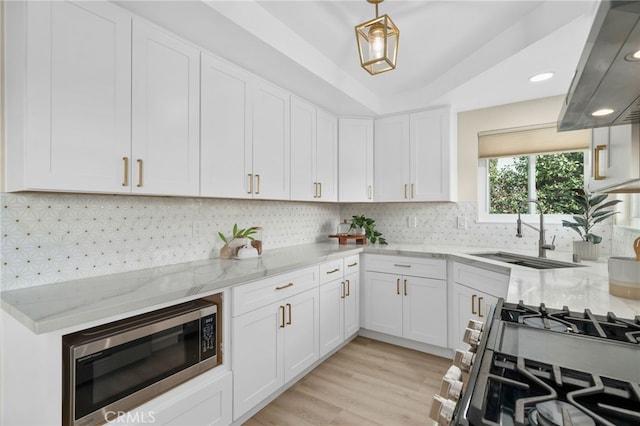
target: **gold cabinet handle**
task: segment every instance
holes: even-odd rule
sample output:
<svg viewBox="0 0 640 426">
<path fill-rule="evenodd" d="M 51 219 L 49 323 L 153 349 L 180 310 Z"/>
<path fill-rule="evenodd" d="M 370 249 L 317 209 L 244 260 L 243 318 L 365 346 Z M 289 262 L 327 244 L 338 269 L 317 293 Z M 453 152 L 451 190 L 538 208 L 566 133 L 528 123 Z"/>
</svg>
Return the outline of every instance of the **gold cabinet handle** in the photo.
<svg viewBox="0 0 640 426">
<path fill-rule="evenodd" d="M 346 295 L 347 297 L 350 296 L 350 281 L 348 280 L 346 280 Z"/>
<path fill-rule="evenodd" d="M 404 198 L 407 199 L 407 191 L 408 185 L 406 184 L 404 184 Z"/>
<path fill-rule="evenodd" d="M 372 187 L 370 184 L 368 187 L 368 199 L 372 199 Z"/>
<path fill-rule="evenodd" d="M 343 300 L 346 296 L 345 291 L 345 283 L 343 280 L 341 283 L 341 297 Z"/>
<path fill-rule="evenodd" d="M 249 182 L 249 191 L 248 189 L 247 194 L 252 194 L 253 192 L 253 174 L 248 174 Z"/>
<path fill-rule="evenodd" d="M 330 271 L 327 271 L 326 274 L 331 274 L 337 272 L 341 271 L 340 270 L 339 268 L 336 268 Z"/>
<path fill-rule="evenodd" d="M 254 175 L 256 176 L 257 182 L 257 189 L 255 193 L 255 194 L 259 194 L 260 192 L 260 175 L 258 174 Z"/>
<path fill-rule="evenodd" d="M 347 267 L 353 267 L 358 265 L 358 262 L 353 262 L 355 263 L 349 264 L 348 263 Z"/>
<path fill-rule="evenodd" d="M 606 149 L 606 145 L 597 145 L 594 149 L 594 180 L 603 180 L 607 177 L 600 174 L 600 152 Z"/>
<path fill-rule="evenodd" d="M 318 198 L 322 198 L 322 182 L 318 182 L 319 189 L 319 193 Z"/>
<path fill-rule="evenodd" d="M 280 305 L 282 306 L 279 307 L 281 311 L 281 319 L 280 328 L 284 328 L 285 326 L 285 310 L 284 306 Z"/>
<path fill-rule="evenodd" d="M 288 320 L 286 324 L 289 325 L 293 324 L 292 323 L 292 305 L 289 303 L 286 304 L 286 305 L 288 308 Z"/>
<path fill-rule="evenodd" d="M 481 308 L 483 297 L 479 297 L 478 300 L 478 315 L 481 319 L 483 316 L 481 312 Z"/>
<path fill-rule="evenodd" d="M 129 186 L 129 158 L 127 157 L 123 157 L 122 159 L 124 163 L 124 179 L 122 185 L 123 186 Z"/>
<path fill-rule="evenodd" d="M 283 286 L 277 287 L 276 286 L 275 290 L 282 290 L 290 287 L 294 285 L 295 284 L 291 282 Z"/>
<path fill-rule="evenodd" d="M 414 197 L 414 185 L 412 182 L 411 186 L 411 190 L 410 191 L 411 195 L 411 199 L 415 198 Z"/>
<path fill-rule="evenodd" d="M 475 301 L 476 295 L 474 294 L 472 295 L 471 304 L 472 310 L 472 314 L 477 314 L 475 310 Z"/>
<path fill-rule="evenodd" d="M 404 296 L 407 296 L 407 279 L 404 279 Z"/>
<path fill-rule="evenodd" d="M 143 185 L 143 161 L 142 159 L 138 159 L 137 161 L 138 165 L 138 182 L 137 187 L 142 187 Z"/>
<path fill-rule="evenodd" d="M 398 267 L 409 268 L 411 267 L 411 265 L 401 264 L 394 264 L 394 267 Z"/>
<path fill-rule="evenodd" d="M 400 295 L 400 278 L 398 278 L 397 281 L 397 295 Z"/>
<path fill-rule="evenodd" d="M 318 198 L 318 183 L 316 182 L 314 182 L 314 194 L 313 198 Z"/>
</svg>

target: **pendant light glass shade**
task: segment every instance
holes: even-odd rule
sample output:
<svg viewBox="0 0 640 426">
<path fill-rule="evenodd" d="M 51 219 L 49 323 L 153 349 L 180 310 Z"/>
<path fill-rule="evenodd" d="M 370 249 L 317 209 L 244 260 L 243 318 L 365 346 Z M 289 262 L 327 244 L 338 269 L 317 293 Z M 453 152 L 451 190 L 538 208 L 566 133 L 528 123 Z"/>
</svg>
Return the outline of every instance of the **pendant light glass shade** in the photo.
<svg viewBox="0 0 640 426">
<path fill-rule="evenodd" d="M 399 30 L 390 18 L 386 15 L 378 17 L 378 5 L 382 0 L 366 0 L 376 5 L 376 18 L 356 26 L 355 29 L 361 66 L 372 75 L 395 69 L 396 65 L 399 40 Z"/>
</svg>

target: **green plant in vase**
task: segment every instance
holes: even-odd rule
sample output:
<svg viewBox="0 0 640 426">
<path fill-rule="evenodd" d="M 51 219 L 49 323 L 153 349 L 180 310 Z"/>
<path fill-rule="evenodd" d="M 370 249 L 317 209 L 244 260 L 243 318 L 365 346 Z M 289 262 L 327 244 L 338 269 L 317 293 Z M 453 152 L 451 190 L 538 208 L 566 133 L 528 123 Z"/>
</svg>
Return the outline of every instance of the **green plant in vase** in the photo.
<svg viewBox="0 0 640 426">
<path fill-rule="evenodd" d="M 367 239 L 373 244 L 377 243 L 382 245 L 386 245 L 388 244 L 386 240 L 379 231 L 375 230 L 375 220 L 368 218 L 363 215 L 354 215 L 352 217 L 350 229 L 355 229 L 360 228 L 364 233 Z"/>
<path fill-rule="evenodd" d="M 254 240 L 253 235 L 257 232 L 255 228 L 252 227 L 244 229 L 239 229 L 237 224 L 234 224 L 231 237 L 227 238 L 225 235 L 218 231 L 218 236 L 225 244 L 220 251 L 220 257 L 222 258 L 229 259 L 235 255 L 234 248 L 229 245 L 235 240 L 243 239 Z"/>
</svg>

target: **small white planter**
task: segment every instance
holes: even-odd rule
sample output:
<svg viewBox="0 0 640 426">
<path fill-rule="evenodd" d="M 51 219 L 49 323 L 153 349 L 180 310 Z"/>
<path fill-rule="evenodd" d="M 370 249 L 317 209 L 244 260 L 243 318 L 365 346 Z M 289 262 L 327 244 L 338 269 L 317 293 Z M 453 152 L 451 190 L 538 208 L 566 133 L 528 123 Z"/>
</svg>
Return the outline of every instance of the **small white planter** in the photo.
<svg viewBox="0 0 640 426">
<path fill-rule="evenodd" d="M 573 241 L 573 253 L 578 256 L 582 260 L 598 260 L 600 253 L 600 248 L 599 244 L 594 244 L 589 241 Z"/>
</svg>

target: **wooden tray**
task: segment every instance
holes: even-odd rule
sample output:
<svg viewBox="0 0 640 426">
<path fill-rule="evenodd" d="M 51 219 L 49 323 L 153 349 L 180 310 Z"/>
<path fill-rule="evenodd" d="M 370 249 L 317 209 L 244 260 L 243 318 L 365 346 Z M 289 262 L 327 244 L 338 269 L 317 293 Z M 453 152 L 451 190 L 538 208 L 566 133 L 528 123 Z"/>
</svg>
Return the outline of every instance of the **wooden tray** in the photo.
<svg viewBox="0 0 640 426">
<path fill-rule="evenodd" d="M 355 240 L 356 244 L 365 244 L 366 242 L 366 235 L 329 235 L 330 238 L 337 238 L 339 243 L 339 245 L 346 245 L 348 241 L 349 240 Z"/>
</svg>

